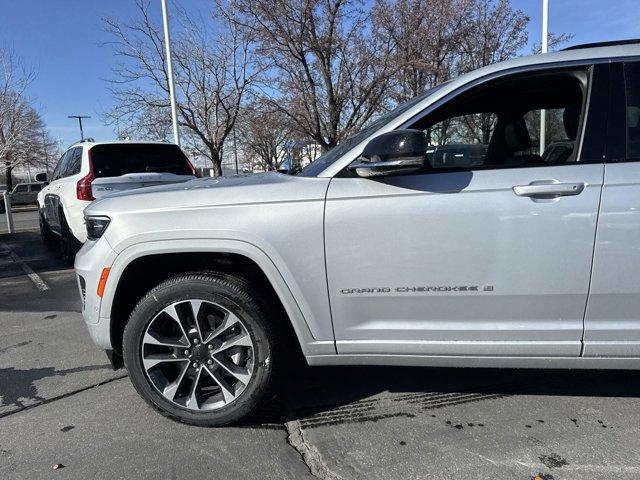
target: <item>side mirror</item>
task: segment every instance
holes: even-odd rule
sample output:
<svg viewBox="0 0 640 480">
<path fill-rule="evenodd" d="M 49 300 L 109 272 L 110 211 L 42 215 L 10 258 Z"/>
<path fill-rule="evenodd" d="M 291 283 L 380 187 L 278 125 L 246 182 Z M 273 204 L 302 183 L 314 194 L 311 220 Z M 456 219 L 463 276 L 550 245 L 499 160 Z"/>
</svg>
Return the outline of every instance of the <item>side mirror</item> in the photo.
<svg viewBox="0 0 640 480">
<path fill-rule="evenodd" d="M 37 173 L 35 177 L 36 182 L 40 182 L 43 183 L 48 181 L 48 178 L 47 173 Z"/>
<path fill-rule="evenodd" d="M 388 132 L 372 139 L 365 147 L 363 152 L 356 162 L 350 165 L 349 169 L 355 172 L 359 177 L 372 177 L 403 173 L 408 173 L 418 171 L 424 166 L 426 159 L 427 142 L 424 132 L 418 130 L 407 129 Z"/>
</svg>

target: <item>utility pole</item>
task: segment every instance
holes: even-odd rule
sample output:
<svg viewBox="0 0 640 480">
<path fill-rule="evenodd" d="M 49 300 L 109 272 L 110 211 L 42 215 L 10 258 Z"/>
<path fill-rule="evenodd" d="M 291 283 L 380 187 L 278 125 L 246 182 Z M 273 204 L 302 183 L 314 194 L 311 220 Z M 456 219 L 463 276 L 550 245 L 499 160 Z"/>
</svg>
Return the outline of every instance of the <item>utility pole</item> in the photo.
<svg viewBox="0 0 640 480">
<path fill-rule="evenodd" d="M 235 127 L 234 126 L 233 133 L 233 137 L 234 153 L 235 165 L 236 175 L 240 174 L 239 173 L 239 169 L 237 152 L 236 135 Z"/>
<path fill-rule="evenodd" d="M 48 181 L 49 179 L 49 168 L 48 149 L 46 139 L 46 135 L 44 129 L 42 131 L 43 147 L 45 159 L 45 166 L 47 178 Z"/>
<path fill-rule="evenodd" d="M 80 129 L 81 136 L 81 140 L 85 139 L 84 138 L 82 122 L 82 119 L 86 119 L 91 118 L 90 116 L 76 115 L 69 115 L 68 118 L 74 118 L 78 120 Z"/>
<path fill-rule="evenodd" d="M 542 30 L 541 53 L 546 54 L 548 50 L 548 11 L 549 7 L 548 0 L 542 0 Z M 539 154 L 542 155 L 545 149 L 546 125 L 546 111 L 542 108 L 540 115 L 540 141 Z"/>
<path fill-rule="evenodd" d="M 169 90 L 171 109 L 174 143 L 180 147 L 180 140 L 178 128 L 176 99 L 175 94 L 171 52 L 169 25 L 168 13 L 167 9 L 166 0 L 161 0 L 163 20 L 165 47 L 166 59 Z"/>
</svg>

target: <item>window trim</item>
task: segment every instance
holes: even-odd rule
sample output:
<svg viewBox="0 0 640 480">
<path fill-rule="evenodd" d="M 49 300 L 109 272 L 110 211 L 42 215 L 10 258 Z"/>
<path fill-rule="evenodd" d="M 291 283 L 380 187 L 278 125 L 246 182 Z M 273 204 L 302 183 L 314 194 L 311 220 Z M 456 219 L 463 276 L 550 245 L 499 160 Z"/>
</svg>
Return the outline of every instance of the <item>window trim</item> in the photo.
<svg viewBox="0 0 640 480">
<path fill-rule="evenodd" d="M 608 132 L 608 137 L 613 140 L 607 143 L 606 158 L 606 163 L 635 163 L 640 162 L 640 155 L 631 157 L 629 153 L 629 141 L 627 123 L 627 93 L 625 71 L 627 65 L 637 64 L 640 68 L 640 58 L 624 58 L 611 64 L 612 72 L 610 110 L 609 114 L 612 120 Z"/>
</svg>

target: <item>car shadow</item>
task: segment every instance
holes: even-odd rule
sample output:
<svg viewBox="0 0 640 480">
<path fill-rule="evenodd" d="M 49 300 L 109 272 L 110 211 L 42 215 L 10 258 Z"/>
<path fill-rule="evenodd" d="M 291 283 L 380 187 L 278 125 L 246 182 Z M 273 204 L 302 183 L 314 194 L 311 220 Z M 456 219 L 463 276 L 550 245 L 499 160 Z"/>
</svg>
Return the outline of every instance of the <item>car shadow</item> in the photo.
<svg viewBox="0 0 640 480">
<path fill-rule="evenodd" d="M 354 367 L 308 367 L 300 366 L 287 373 L 276 395 L 245 422 L 244 426 L 275 426 L 293 420 L 308 428 L 338 424 L 373 421 L 394 417 L 413 417 L 420 414 L 431 413 L 440 408 L 493 399 L 526 395 L 596 397 L 640 397 L 640 371 L 491 369 L 379 367 L 362 366 Z"/>
</svg>

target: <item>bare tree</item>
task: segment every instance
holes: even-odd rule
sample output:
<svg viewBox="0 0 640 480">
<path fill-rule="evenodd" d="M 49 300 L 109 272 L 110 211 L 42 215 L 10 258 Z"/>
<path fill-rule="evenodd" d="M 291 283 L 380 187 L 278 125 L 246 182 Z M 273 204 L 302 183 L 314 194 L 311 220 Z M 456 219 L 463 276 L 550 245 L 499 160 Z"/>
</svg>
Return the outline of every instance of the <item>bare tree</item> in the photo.
<svg viewBox="0 0 640 480">
<path fill-rule="evenodd" d="M 257 53 L 269 72 L 262 89 L 270 104 L 292 123 L 300 133 L 308 137 L 327 150 L 358 129 L 378 112 L 387 92 L 390 73 L 388 57 L 389 45 L 371 36 L 368 24 L 369 16 L 359 0 L 275 0 L 268 2 L 261 0 L 231 0 L 231 9 L 239 15 L 235 19 L 244 29 L 256 36 L 258 43 Z"/>
<path fill-rule="evenodd" d="M 548 44 L 547 46 L 549 51 L 553 51 L 558 47 L 570 41 L 574 38 L 574 34 L 567 33 L 557 34 L 549 31 L 548 40 Z M 542 50 L 541 43 L 535 42 L 532 48 L 532 54 L 540 54 Z"/>
<path fill-rule="evenodd" d="M 467 27 L 464 34 L 460 39 L 461 57 L 458 67 L 458 73 L 463 73 L 514 57 L 528 43 L 528 28 L 529 18 L 522 10 L 514 10 L 509 0 L 474 0 L 473 7 L 468 11 Z"/>
<path fill-rule="evenodd" d="M 12 171 L 17 167 L 23 165 L 42 166 L 47 147 L 46 134 L 44 144 L 43 139 L 44 124 L 39 113 L 31 104 L 26 95 L 27 88 L 35 76 L 10 49 L 0 48 L 0 160 L 5 169 L 5 182 L 9 191 L 12 187 Z"/>
<path fill-rule="evenodd" d="M 459 42 L 468 29 L 467 18 L 473 5 L 472 0 L 377 0 L 373 8 L 373 23 L 375 35 L 381 38 L 388 38 L 392 46 L 391 62 L 395 68 L 393 94 L 397 102 L 403 102 L 448 79 L 453 75 L 459 55 Z"/>
<path fill-rule="evenodd" d="M 291 141 L 294 135 L 292 127 L 285 121 L 279 111 L 270 106 L 269 102 L 257 99 L 244 110 L 238 125 L 239 140 L 245 153 L 249 158 L 252 168 L 257 167 L 262 170 L 267 171 L 277 170 L 282 164 L 286 158 L 286 144 Z"/>
<path fill-rule="evenodd" d="M 251 42 L 249 37 L 238 29 L 230 16 L 213 18 L 216 31 L 213 36 L 204 23 L 197 23 L 183 10 L 179 10 L 180 28 L 174 33 L 173 54 L 179 125 L 185 129 L 187 143 L 212 161 L 215 175 L 221 175 L 222 148 L 237 120 L 245 93 L 260 71 L 251 64 L 250 54 Z M 151 19 L 149 2 L 142 0 L 136 0 L 139 20 L 132 24 L 126 24 L 113 19 L 105 19 L 106 30 L 113 35 L 116 53 L 122 60 L 114 69 L 114 77 L 111 81 L 111 89 L 117 103 L 116 107 L 105 115 L 109 122 L 123 126 L 127 131 L 162 136 L 168 133 L 170 110 L 168 80 L 161 28 Z"/>
</svg>

